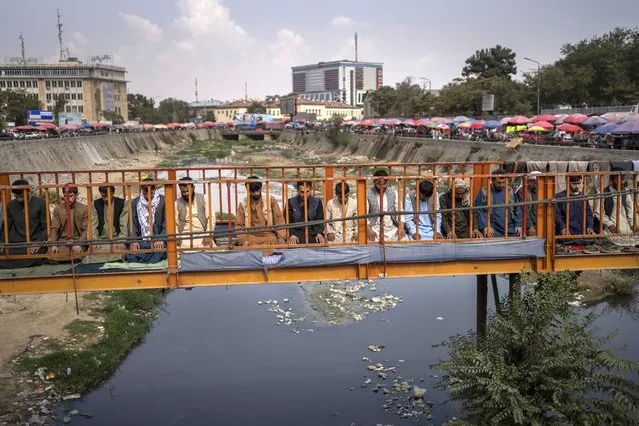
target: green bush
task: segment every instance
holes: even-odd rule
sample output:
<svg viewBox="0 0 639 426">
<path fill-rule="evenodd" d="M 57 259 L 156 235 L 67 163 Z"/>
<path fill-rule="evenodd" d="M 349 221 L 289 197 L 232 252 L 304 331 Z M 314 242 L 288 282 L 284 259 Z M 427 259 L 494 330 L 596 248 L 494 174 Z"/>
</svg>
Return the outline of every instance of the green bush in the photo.
<svg viewBox="0 0 639 426">
<path fill-rule="evenodd" d="M 612 340 L 613 334 L 598 338 L 593 325 L 596 317 L 593 313 L 582 317 L 577 309 L 570 306 L 575 286 L 574 276 L 565 274 L 539 276 L 535 287 L 524 287 L 521 297 L 503 298 L 501 312 L 490 314 L 485 335 L 470 332 L 465 336 L 457 335 L 438 345 L 450 348 L 450 358 L 431 367 L 447 373 L 436 386 L 450 393 L 452 400 L 461 402 L 461 417 L 476 424 L 511 425 L 621 425 L 638 424 L 639 386 L 622 374 L 639 371 L 638 364 L 620 358 L 603 347 Z"/>
</svg>

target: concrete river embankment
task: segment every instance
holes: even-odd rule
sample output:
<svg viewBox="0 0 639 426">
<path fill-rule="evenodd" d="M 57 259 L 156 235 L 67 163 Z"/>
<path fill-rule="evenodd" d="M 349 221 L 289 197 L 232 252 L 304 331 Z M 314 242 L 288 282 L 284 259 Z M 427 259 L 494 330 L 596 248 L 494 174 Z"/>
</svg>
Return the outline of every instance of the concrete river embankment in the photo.
<svg viewBox="0 0 639 426">
<path fill-rule="evenodd" d="M 584 161 L 599 160 L 606 161 L 639 159 L 639 151 L 613 150 L 562 146 L 520 145 L 514 150 L 501 143 L 427 139 L 386 135 L 377 135 L 339 134 L 334 140 L 330 140 L 327 133 L 319 133 L 283 132 L 279 140 L 285 143 L 312 150 L 319 154 L 323 152 L 340 153 L 346 156 L 363 156 L 373 159 L 404 163 L 445 162 L 492 161 Z"/>
<path fill-rule="evenodd" d="M 279 142 L 298 147 L 320 154 L 324 152 L 337 153 L 347 156 L 363 156 L 373 159 L 394 162 L 457 162 L 470 161 L 575 160 L 579 161 L 600 160 L 620 160 L 639 159 L 639 151 L 630 151 L 534 145 L 522 145 L 513 150 L 500 143 L 476 142 L 395 137 L 382 135 L 378 136 L 340 134 L 337 142 L 330 140 L 326 133 L 316 132 L 306 134 L 291 131 L 280 134 Z M 0 172 L 54 171 L 91 169 L 110 160 L 131 157 L 142 151 L 155 150 L 161 151 L 190 142 L 222 138 L 217 130 L 202 130 L 135 133 L 43 140 L 0 142 Z"/>
</svg>

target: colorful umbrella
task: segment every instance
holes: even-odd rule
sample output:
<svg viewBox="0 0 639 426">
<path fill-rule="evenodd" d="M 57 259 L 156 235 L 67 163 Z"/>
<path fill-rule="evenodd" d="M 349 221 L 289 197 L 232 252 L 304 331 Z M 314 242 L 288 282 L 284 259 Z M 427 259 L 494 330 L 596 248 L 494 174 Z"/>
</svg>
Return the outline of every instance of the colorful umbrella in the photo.
<svg viewBox="0 0 639 426">
<path fill-rule="evenodd" d="M 557 120 L 557 117 L 553 115 L 540 115 L 535 117 L 530 120 L 534 123 L 538 122 L 539 121 L 544 121 L 552 123 L 553 122 Z"/>
<path fill-rule="evenodd" d="M 32 126 L 26 125 L 23 126 L 14 127 L 16 128 L 13 130 L 20 131 L 31 131 L 36 129 Z"/>
<path fill-rule="evenodd" d="M 528 118 L 524 116 L 515 116 L 508 121 L 508 124 L 516 124 L 514 125 L 528 124 L 531 120 Z"/>
<path fill-rule="evenodd" d="M 605 119 L 599 116 L 591 116 L 584 120 L 581 124 L 584 126 L 596 127 L 608 123 L 608 120 Z"/>
<path fill-rule="evenodd" d="M 449 129 L 449 126 L 445 124 L 441 123 L 436 126 L 436 129 L 441 130 L 445 130 Z"/>
<path fill-rule="evenodd" d="M 453 119 L 453 122 L 458 123 L 465 122 L 469 120 L 469 118 L 465 116 L 458 116 Z"/>
<path fill-rule="evenodd" d="M 470 129 L 483 129 L 484 127 L 485 126 L 481 123 L 477 122 L 470 124 Z"/>
<path fill-rule="evenodd" d="M 617 129 L 618 125 L 614 123 L 609 123 L 598 127 L 595 129 L 595 133 L 599 134 L 600 135 L 605 135 L 609 134 L 613 132 Z"/>
<path fill-rule="evenodd" d="M 528 127 L 528 131 L 535 132 L 544 132 L 549 131 L 545 128 L 540 126 L 533 126 L 529 128 Z"/>
<path fill-rule="evenodd" d="M 499 121 L 501 122 L 499 123 L 504 124 L 508 124 L 512 118 L 513 117 L 505 117 Z"/>
<path fill-rule="evenodd" d="M 150 130 L 154 128 L 154 125 L 152 124 L 145 124 L 141 127 L 146 130 Z"/>
<path fill-rule="evenodd" d="M 37 126 L 43 128 L 46 130 L 48 130 L 55 129 L 56 127 L 54 124 L 50 123 L 41 123 Z"/>
<path fill-rule="evenodd" d="M 491 120 L 484 122 L 484 127 L 488 129 L 494 129 L 502 126 L 502 123 L 499 121 Z"/>
<path fill-rule="evenodd" d="M 546 121 L 537 121 L 539 122 L 535 122 L 533 125 L 537 127 L 541 127 L 545 129 L 550 130 L 554 127 L 553 124 L 550 123 Z"/>
<path fill-rule="evenodd" d="M 561 125 L 556 128 L 560 131 L 562 131 L 568 133 L 575 133 L 583 131 L 580 127 L 569 123 L 565 123 Z"/>
<path fill-rule="evenodd" d="M 401 124 L 412 126 L 413 126 L 417 125 L 416 121 L 412 119 L 406 119 L 402 121 Z"/>
<path fill-rule="evenodd" d="M 362 121 L 357 125 L 362 126 L 372 126 L 376 123 L 372 120 L 370 119 L 366 119 Z"/>
<path fill-rule="evenodd" d="M 563 124 L 565 119 L 570 115 L 565 114 L 561 114 L 556 116 L 557 117 L 554 123 L 557 125 L 558 124 Z"/>
<path fill-rule="evenodd" d="M 566 117 L 563 122 L 566 123 L 578 125 L 583 123 L 587 118 L 588 120 L 588 116 L 584 114 L 577 113 L 575 114 L 571 114 Z"/>
<path fill-rule="evenodd" d="M 615 134 L 639 134 L 639 119 L 633 119 L 635 120 L 628 121 L 618 126 L 612 133 Z"/>
<path fill-rule="evenodd" d="M 471 123 L 467 121 L 459 124 L 458 123 L 458 127 L 463 128 L 470 128 L 472 125 L 472 123 Z"/>
</svg>

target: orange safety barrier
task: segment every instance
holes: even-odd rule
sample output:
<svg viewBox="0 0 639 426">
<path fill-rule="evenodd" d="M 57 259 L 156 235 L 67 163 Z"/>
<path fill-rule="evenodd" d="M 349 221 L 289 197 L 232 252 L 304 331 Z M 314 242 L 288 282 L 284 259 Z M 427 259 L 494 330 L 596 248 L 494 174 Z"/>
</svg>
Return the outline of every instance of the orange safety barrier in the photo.
<svg viewBox="0 0 639 426">
<path fill-rule="evenodd" d="M 638 196 L 636 172 L 592 172 L 530 175 L 505 173 L 498 162 L 402 164 L 389 163 L 280 167 L 237 167 L 14 173 L 0 174 L 2 213 L 0 231 L 0 294 L 69 290 L 70 283 L 81 290 L 235 284 L 264 282 L 258 271 L 179 273 L 180 253 L 257 249 L 269 250 L 300 247 L 325 247 L 359 245 L 413 244 L 542 238 L 545 242 L 545 256 L 533 259 L 486 260 L 414 264 L 387 264 L 385 254 L 382 265 L 327 266 L 321 270 L 299 267 L 275 272 L 270 280 L 301 281 L 321 279 L 366 278 L 370 276 L 410 276 L 520 272 L 523 267 L 545 273 L 567 269 L 639 268 Z M 142 271 L 134 276 L 127 273 L 111 273 L 113 282 L 93 274 L 65 276 L 41 278 L 1 274 L 12 266 L 70 263 L 73 268 L 100 256 L 154 264 L 167 260 L 161 271 Z M 253 195 L 261 194 L 261 201 L 251 202 L 251 187 Z M 27 184 L 15 185 L 18 179 L 27 179 Z M 10 201 L 12 197 L 30 202 Z"/>
</svg>

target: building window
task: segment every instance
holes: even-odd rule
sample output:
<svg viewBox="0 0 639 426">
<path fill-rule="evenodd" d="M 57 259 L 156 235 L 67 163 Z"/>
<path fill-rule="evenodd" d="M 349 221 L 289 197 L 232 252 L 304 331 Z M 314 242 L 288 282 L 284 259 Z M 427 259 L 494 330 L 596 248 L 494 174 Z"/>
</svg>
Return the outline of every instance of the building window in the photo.
<svg viewBox="0 0 639 426">
<path fill-rule="evenodd" d="M 58 84 L 57 86 L 57 80 L 52 80 L 51 83 L 51 87 L 56 88 L 57 88 Z"/>
<path fill-rule="evenodd" d="M 76 86 L 76 82 L 77 81 L 73 80 L 71 81 L 70 82 L 70 87 L 75 88 Z"/>
<path fill-rule="evenodd" d="M 77 81 L 77 87 L 81 88 L 82 86 L 82 81 L 78 80 L 80 81 Z"/>
<path fill-rule="evenodd" d="M 82 93 L 78 93 L 77 95 L 77 99 L 79 100 L 83 100 L 83 95 Z"/>
<path fill-rule="evenodd" d="M 34 88 L 37 88 L 38 86 L 38 82 L 36 79 L 34 82 L 33 80 L 33 84 L 32 82 Z"/>
<path fill-rule="evenodd" d="M 6 85 L 5 81 L 0 81 L 0 88 L 5 88 L 6 86 Z"/>
<path fill-rule="evenodd" d="M 71 99 L 74 100 L 76 100 L 77 96 L 76 97 L 76 93 L 72 93 L 71 95 Z"/>
<path fill-rule="evenodd" d="M 81 104 L 78 108 L 78 112 L 83 113 L 83 107 Z"/>
<path fill-rule="evenodd" d="M 65 80 L 64 82 L 64 86 L 67 90 L 70 86 L 70 82 L 69 80 Z"/>
<path fill-rule="evenodd" d="M 66 112 L 69 113 L 71 112 L 71 106 L 66 105 L 68 106 L 65 107 Z"/>
<path fill-rule="evenodd" d="M 49 80 L 45 80 L 45 86 L 46 90 L 50 90 L 51 88 L 51 81 Z"/>
<path fill-rule="evenodd" d="M 46 101 L 50 102 L 52 100 L 52 96 L 51 93 L 47 93 L 46 96 Z"/>
<path fill-rule="evenodd" d="M 26 81 L 26 86 L 27 88 L 31 88 L 31 83 L 33 82 L 29 81 Z"/>
<path fill-rule="evenodd" d="M 78 111 L 78 107 L 77 106 L 73 106 L 71 107 L 72 111 L 73 112 L 78 112 L 77 109 Z"/>
</svg>

